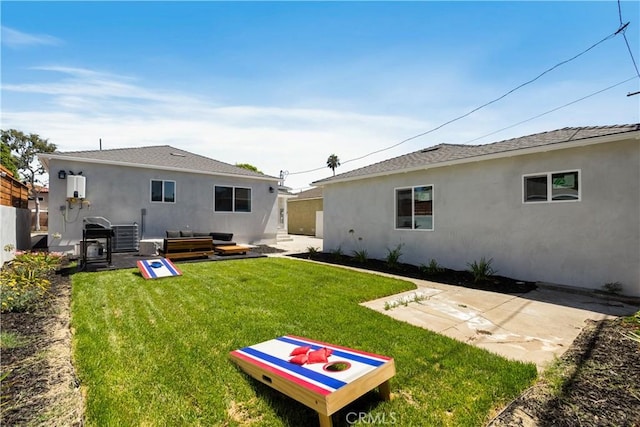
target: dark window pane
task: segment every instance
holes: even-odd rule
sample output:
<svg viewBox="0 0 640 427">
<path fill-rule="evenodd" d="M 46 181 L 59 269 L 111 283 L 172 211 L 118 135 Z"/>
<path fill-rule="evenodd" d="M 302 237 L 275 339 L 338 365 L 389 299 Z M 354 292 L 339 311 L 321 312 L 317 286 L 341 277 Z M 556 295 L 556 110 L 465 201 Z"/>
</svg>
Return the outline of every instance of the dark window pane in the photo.
<svg viewBox="0 0 640 427">
<path fill-rule="evenodd" d="M 574 172 L 558 173 L 552 175 L 552 200 L 576 200 L 579 198 L 578 179 L 578 171 Z"/>
<path fill-rule="evenodd" d="M 164 201 L 167 202 L 175 202 L 175 182 L 171 181 L 165 181 L 164 184 Z"/>
<path fill-rule="evenodd" d="M 525 177 L 525 202 L 546 201 L 548 200 L 547 191 L 547 176 L 539 176 L 537 177 Z"/>
<path fill-rule="evenodd" d="M 229 187 L 215 186 L 215 196 L 214 207 L 215 211 L 224 212 L 231 212 L 233 208 L 233 188 Z"/>
<path fill-rule="evenodd" d="M 414 228 L 419 229 L 427 229 L 429 230 L 433 228 L 432 215 L 432 208 L 433 204 L 432 195 L 433 197 L 432 187 L 428 186 L 422 187 L 414 187 Z"/>
<path fill-rule="evenodd" d="M 235 212 L 251 212 L 251 189 L 247 188 L 235 188 Z"/>
<path fill-rule="evenodd" d="M 400 189 L 396 191 L 396 228 L 412 228 L 412 189 Z"/>
<path fill-rule="evenodd" d="M 163 182 L 161 181 L 157 181 L 153 180 L 152 182 L 151 180 L 151 201 L 156 202 L 162 202 L 162 194 Z"/>
</svg>

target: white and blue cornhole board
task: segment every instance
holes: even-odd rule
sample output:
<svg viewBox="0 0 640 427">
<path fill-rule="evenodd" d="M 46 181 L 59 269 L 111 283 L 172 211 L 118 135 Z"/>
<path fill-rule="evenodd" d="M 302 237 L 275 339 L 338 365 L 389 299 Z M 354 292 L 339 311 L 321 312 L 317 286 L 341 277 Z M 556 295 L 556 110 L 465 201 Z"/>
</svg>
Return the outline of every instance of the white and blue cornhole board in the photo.
<svg viewBox="0 0 640 427">
<path fill-rule="evenodd" d="M 182 273 L 169 259 L 163 258 L 158 259 L 140 260 L 137 263 L 138 268 L 145 279 L 155 279 L 165 277 L 173 277 L 182 275 Z"/>
</svg>

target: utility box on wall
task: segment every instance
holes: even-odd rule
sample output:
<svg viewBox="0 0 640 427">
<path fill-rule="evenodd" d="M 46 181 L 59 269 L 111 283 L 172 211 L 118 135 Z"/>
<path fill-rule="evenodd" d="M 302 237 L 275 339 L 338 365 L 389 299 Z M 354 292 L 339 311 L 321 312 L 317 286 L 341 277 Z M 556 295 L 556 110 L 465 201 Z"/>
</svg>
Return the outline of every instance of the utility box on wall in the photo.
<svg viewBox="0 0 640 427">
<path fill-rule="evenodd" d="M 86 182 L 86 178 L 84 176 L 74 175 L 68 175 L 67 178 L 67 189 L 66 198 L 76 198 L 85 199 Z"/>
</svg>

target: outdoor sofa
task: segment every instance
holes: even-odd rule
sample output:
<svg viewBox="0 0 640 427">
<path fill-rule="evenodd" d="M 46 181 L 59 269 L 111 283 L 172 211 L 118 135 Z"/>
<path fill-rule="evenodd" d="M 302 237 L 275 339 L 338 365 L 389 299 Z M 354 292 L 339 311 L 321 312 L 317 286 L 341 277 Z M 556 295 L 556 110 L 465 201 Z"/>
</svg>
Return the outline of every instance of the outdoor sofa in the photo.
<svg viewBox="0 0 640 427">
<path fill-rule="evenodd" d="M 232 241 L 233 233 L 211 232 L 195 232 L 191 230 L 180 230 L 176 231 L 170 230 L 166 230 L 166 237 L 163 242 L 163 246 L 160 252 L 163 256 L 170 259 L 187 258 L 206 257 L 213 254 L 215 246 L 236 246 L 235 242 Z"/>
</svg>

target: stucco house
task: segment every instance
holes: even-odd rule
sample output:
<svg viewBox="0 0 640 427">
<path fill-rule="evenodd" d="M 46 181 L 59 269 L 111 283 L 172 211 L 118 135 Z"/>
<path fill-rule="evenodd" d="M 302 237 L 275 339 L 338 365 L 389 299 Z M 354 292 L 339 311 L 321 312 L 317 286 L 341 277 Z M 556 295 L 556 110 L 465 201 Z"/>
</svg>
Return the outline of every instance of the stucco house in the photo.
<svg viewBox="0 0 640 427">
<path fill-rule="evenodd" d="M 322 187 L 316 187 L 298 193 L 287 201 L 288 205 L 288 230 L 290 234 L 315 236 L 316 237 L 322 237 L 322 214 L 323 208 Z"/>
<path fill-rule="evenodd" d="M 417 265 L 426 264 L 433 258 L 442 266 L 460 270 L 467 269 L 467 264 L 476 260 L 493 258 L 493 266 L 502 275 L 520 279 L 596 290 L 608 283 L 620 282 L 626 295 L 640 297 L 640 124 L 566 128 L 483 145 L 441 144 L 315 182 L 324 189 L 324 249 L 330 250 L 340 247 L 346 253 L 364 247 L 373 258 L 385 258 L 389 251 L 401 243 L 402 261 Z"/>
<path fill-rule="evenodd" d="M 138 238 L 164 238 L 166 230 L 192 230 L 196 232 L 217 232 L 234 233 L 233 240 L 238 243 L 275 243 L 278 221 L 278 179 L 169 146 L 156 146 L 91 151 L 59 152 L 38 155 L 49 174 L 49 214 L 48 241 L 50 250 L 65 251 L 77 250 L 77 244 L 82 239 L 83 219 L 87 217 L 104 217 L 114 225 L 136 225 Z"/>
</svg>

